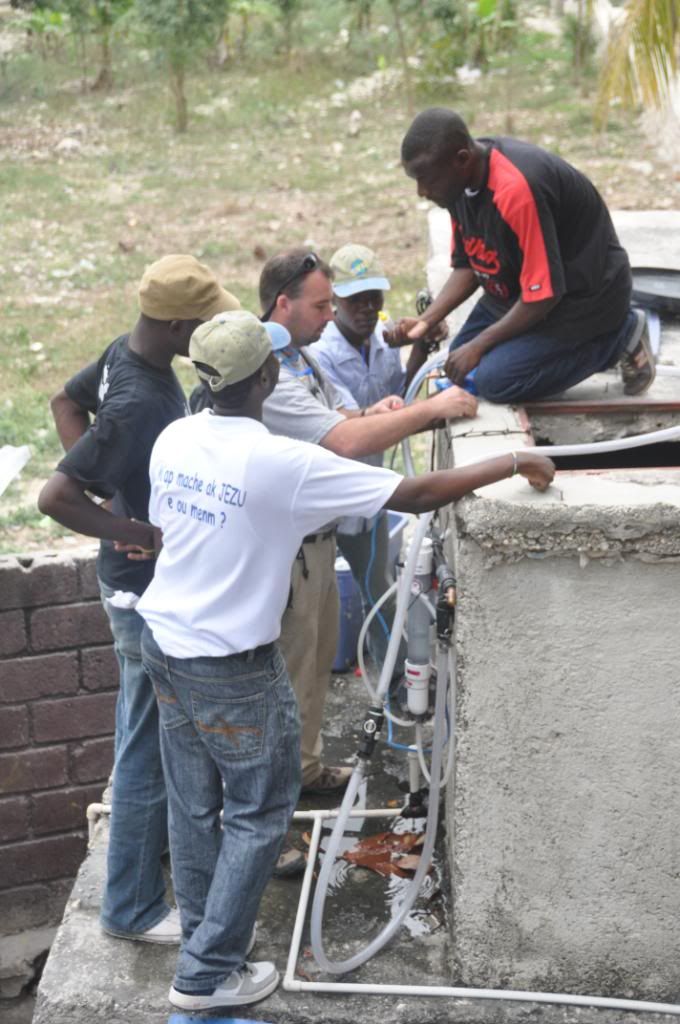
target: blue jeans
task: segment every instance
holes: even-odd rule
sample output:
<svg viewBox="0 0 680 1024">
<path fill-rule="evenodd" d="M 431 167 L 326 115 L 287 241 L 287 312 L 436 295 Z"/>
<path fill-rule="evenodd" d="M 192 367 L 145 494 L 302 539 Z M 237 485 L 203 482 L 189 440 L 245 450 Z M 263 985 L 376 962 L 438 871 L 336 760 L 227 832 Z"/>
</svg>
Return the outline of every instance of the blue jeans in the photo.
<svg viewBox="0 0 680 1024">
<path fill-rule="evenodd" d="M 152 679 L 158 702 L 161 724 L 161 746 L 167 782 L 173 881 L 182 924 L 182 941 L 174 985 L 189 993 L 211 992 L 242 965 L 263 892 L 275 866 L 300 790 L 300 731 L 297 706 L 283 658 L 277 647 L 232 656 L 179 659 L 164 655 L 147 627 L 142 638 L 143 663 Z"/>
<path fill-rule="evenodd" d="M 160 922 L 168 913 L 161 856 L 167 846 L 167 802 L 159 742 L 158 712 L 152 684 L 143 667 L 141 657 L 141 637 L 144 621 L 134 609 L 121 609 L 110 604 L 113 590 L 100 582 L 102 602 L 109 620 L 120 670 L 120 689 L 116 713 L 116 753 L 114 766 L 106 883 L 101 910 L 101 924 L 109 931 L 124 936 L 143 932 Z"/>
<path fill-rule="evenodd" d="M 566 390 L 588 377 L 615 365 L 622 353 L 635 324 L 634 314 L 629 310 L 623 322 L 614 330 L 583 342 L 558 340 L 541 331 L 539 323 L 537 330 L 518 336 L 498 345 L 482 357 L 476 371 L 474 381 L 478 393 L 482 398 L 495 403 L 511 404 L 528 401 L 536 401 Z M 497 317 L 483 308 L 479 300 L 450 346 L 451 351 L 470 341 L 486 328 L 497 321 Z"/>
</svg>

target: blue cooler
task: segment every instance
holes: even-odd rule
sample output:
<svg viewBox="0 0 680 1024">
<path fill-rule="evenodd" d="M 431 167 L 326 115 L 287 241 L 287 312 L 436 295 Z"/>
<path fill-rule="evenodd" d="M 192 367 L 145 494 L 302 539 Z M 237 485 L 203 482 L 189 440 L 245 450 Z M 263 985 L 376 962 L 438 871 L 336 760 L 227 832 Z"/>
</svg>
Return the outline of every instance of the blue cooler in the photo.
<svg viewBox="0 0 680 1024">
<path fill-rule="evenodd" d="M 354 578 L 348 563 L 343 557 L 337 556 L 335 564 L 336 577 L 340 599 L 339 639 L 334 662 L 332 668 L 332 672 L 345 672 L 349 670 L 355 665 L 358 640 L 363 620 L 363 610 L 360 590 Z"/>
<path fill-rule="evenodd" d="M 403 534 L 410 517 L 409 515 L 389 510 L 387 513 L 388 520 L 389 540 L 389 560 L 393 575 L 396 579 L 396 565 L 400 557 L 403 540 Z"/>
</svg>

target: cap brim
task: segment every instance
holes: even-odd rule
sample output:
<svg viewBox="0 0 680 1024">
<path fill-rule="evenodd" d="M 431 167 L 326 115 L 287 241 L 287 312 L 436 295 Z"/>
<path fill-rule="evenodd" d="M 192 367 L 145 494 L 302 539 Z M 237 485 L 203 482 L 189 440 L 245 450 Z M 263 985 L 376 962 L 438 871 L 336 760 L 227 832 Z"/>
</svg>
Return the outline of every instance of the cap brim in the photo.
<svg viewBox="0 0 680 1024">
<path fill-rule="evenodd" d="M 383 277 L 368 277 L 345 282 L 333 283 L 333 293 L 339 297 L 344 298 L 363 292 L 370 291 L 386 291 L 390 290 L 390 284 L 387 278 Z"/>
<path fill-rule="evenodd" d="M 241 305 L 238 299 L 224 288 L 220 288 L 220 296 L 216 298 L 209 311 L 206 312 L 205 320 L 210 320 L 222 313 L 240 309 Z"/>
<path fill-rule="evenodd" d="M 272 345 L 272 350 L 276 352 L 289 346 L 291 342 L 291 335 L 285 326 L 276 322 L 267 321 L 262 324 L 267 331 Z"/>
</svg>

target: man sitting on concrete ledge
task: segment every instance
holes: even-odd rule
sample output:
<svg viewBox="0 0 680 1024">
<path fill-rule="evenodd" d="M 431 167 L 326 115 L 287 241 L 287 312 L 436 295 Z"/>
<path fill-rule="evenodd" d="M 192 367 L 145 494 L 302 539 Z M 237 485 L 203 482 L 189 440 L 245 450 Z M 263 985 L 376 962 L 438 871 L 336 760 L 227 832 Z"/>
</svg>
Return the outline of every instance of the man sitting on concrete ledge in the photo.
<svg viewBox="0 0 680 1024">
<path fill-rule="evenodd" d="M 535 401 L 553 395 L 619 363 L 626 395 L 638 395 L 648 389 L 656 373 L 643 311 L 630 309 L 632 278 L 627 254 L 618 241 L 607 207 L 590 180 L 562 159 L 531 144 L 504 137 L 473 139 L 459 114 L 443 108 L 429 108 L 415 117 L 402 142 L 401 156 L 405 173 L 417 182 L 417 193 L 449 211 L 452 221 L 452 272 L 438 297 L 419 319 L 404 318 L 396 327 L 395 340 L 420 338 L 482 286 L 484 293 L 452 343 L 445 369 L 451 380 L 460 385 L 473 370 L 477 394 L 496 403 Z"/>
<path fill-rule="evenodd" d="M 151 454 L 149 520 L 164 533 L 154 578 L 136 608 L 147 624 L 142 637 L 143 663 L 153 682 L 159 706 L 161 745 L 168 795 L 172 873 L 182 926 L 182 944 L 169 1000 L 174 1006 L 191 1011 L 251 1004 L 269 995 L 279 983 L 274 963 L 245 961 L 254 942 L 254 925 L 262 893 L 272 874 L 301 787 L 300 734 L 295 698 L 277 642 L 289 592 L 292 566 L 304 538 L 339 514 L 374 516 L 383 508 L 419 513 L 447 504 L 474 489 L 518 473 L 544 491 L 555 472 L 550 461 L 528 450 L 457 469 L 404 479 L 392 471 L 340 457 L 316 444 L 271 434 L 262 423 L 263 405 L 276 386 L 281 367 L 271 348 L 289 343 L 289 332 L 278 324 L 263 325 L 254 315 L 241 311 L 225 313 L 193 332 L 189 353 L 212 398 L 213 408 L 169 425 L 160 436 Z"/>
</svg>

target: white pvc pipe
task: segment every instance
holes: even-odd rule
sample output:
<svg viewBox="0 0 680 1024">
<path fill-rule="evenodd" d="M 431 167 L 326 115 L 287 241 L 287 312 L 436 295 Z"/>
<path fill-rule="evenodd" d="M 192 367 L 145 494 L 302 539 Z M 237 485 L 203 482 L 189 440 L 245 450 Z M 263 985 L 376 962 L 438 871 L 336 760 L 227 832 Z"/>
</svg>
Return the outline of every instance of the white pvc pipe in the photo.
<svg viewBox="0 0 680 1024">
<path fill-rule="evenodd" d="M 531 1002 L 547 1004 L 643 1012 L 650 1012 L 680 1016 L 680 1005 L 633 1000 L 525 991 L 482 989 L 456 987 L 388 984 L 369 984 L 333 982 L 306 982 L 285 978 L 283 984 L 285 990 L 293 992 L 319 992 L 343 994 L 359 994 L 440 997 L 468 1000 L 472 999 Z"/>
<path fill-rule="evenodd" d="M 326 955 L 322 939 L 323 915 L 330 876 L 344 831 L 345 822 L 342 813 L 353 801 L 358 784 L 354 778 L 365 773 L 365 765 L 359 764 L 351 777 L 341 811 L 329 840 L 320 872 L 312 908 L 311 925 L 311 942 L 313 955 L 322 969 L 334 974 L 345 973 L 354 969 L 373 957 L 394 935 L 413 906 L 429 868 L 434 848 L 438 821 L 441 766 L 444 743 L 447 668 L 448 664 L 447 649 L 439 645 L 437 655 L 437 687 L 435 704 L 431 770 L 432 780 L 430 789 L 425 837 L 417 869 L 395 916 L 364 948 L 343 961 L 330 961 Z M 420 545 L 415 538 L 412 546 L 417 549 Z"/>
<path fill-rule="evenodd" d="M 657 376 L 680 377 L 680 367 L 663 365 L 656 363 L 656 372 Z"/>
<path fill-rule="evenodd" d="M 321 811 L 296 812 L 293 818 L 314 820 L 307 865 L 301 892 L 285 974 L 282 984 L 283 990 L 293 992 L 314 992 L 344 994 L 415 996 L 470 1000 L 516 1001 L 630 1011 L 663 1013 L 680 1016 L 680 1005 L 594 996 L 514 990 L 473 988 L 437 985 L 430 986 L 369 983 L 301 981 L 295 977 L 295 972 L 317 855 L 320 843 L 323 818 L 337 817 L 340 811 Z M 361 811 L 361 816 L 381 817 L 396 816 L 399 811 L 381 810 Z"/>
<path fill-rule="evenodd" d="M 88 842 L 89 844 L 92 840 L 96 823 L 102 815 L 110 815 L 111 811 L 111 804 L 91 803 L 86 807 L 86 817 L 88 825 Z"/>
</svg>

